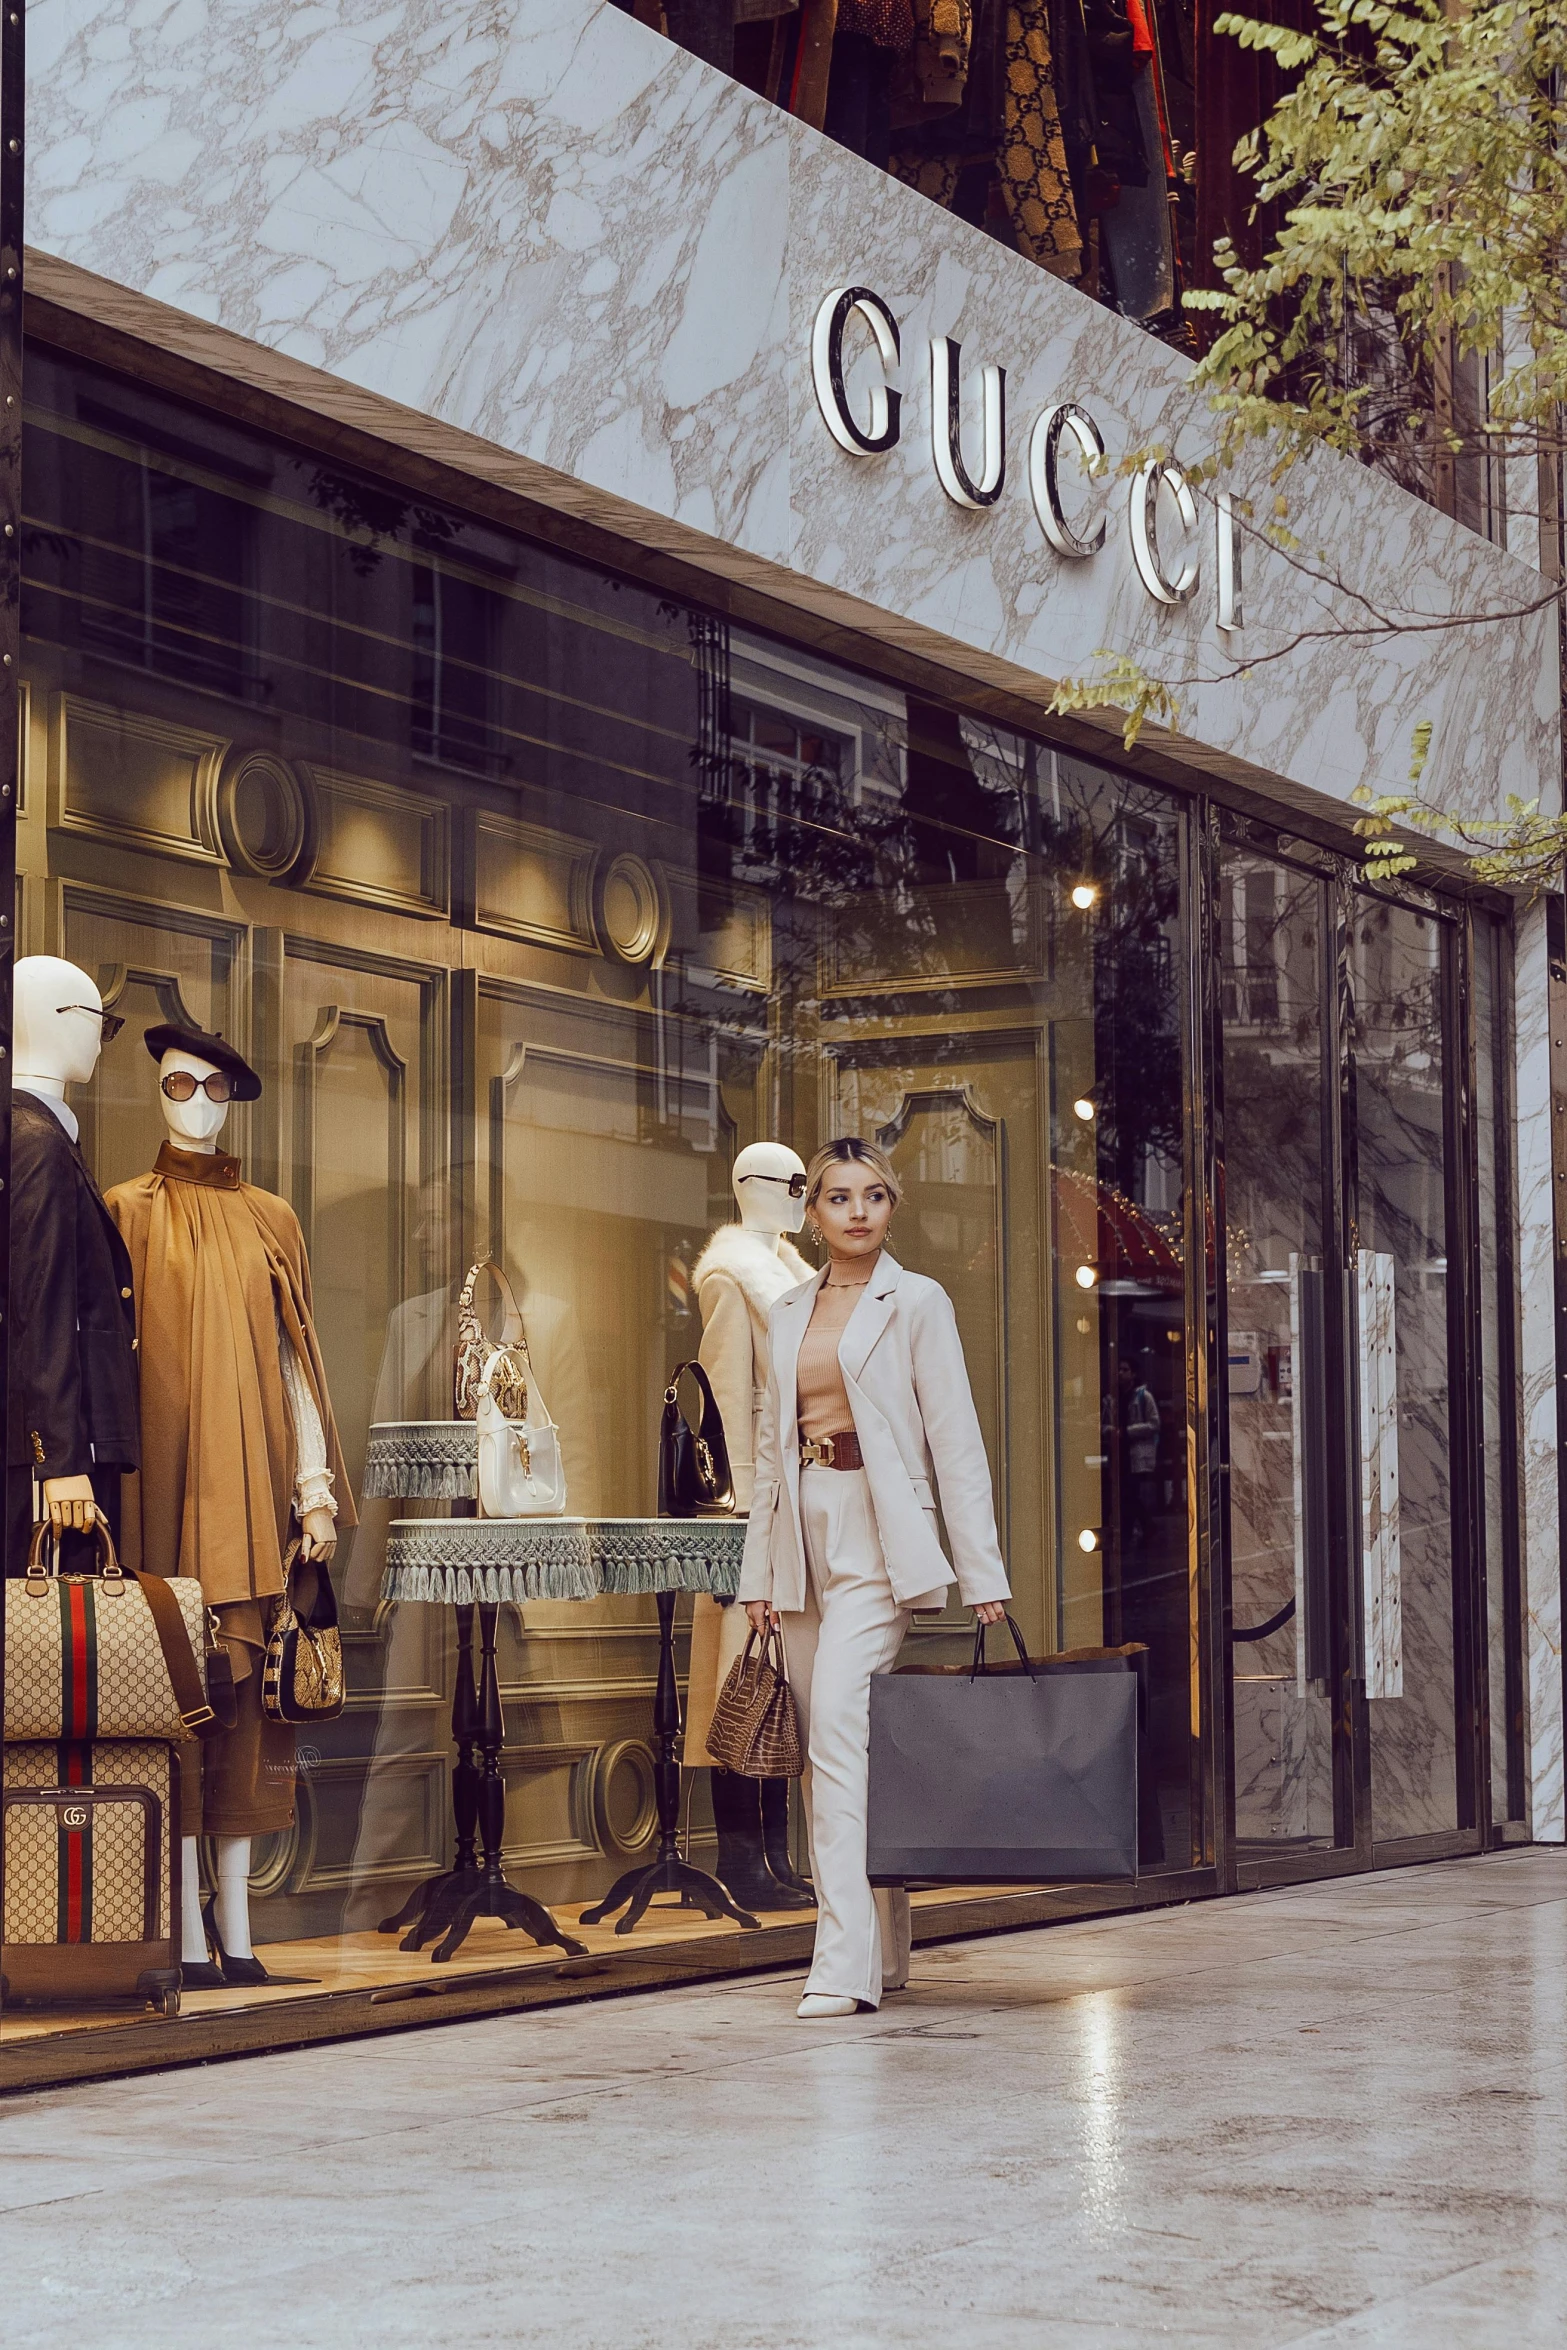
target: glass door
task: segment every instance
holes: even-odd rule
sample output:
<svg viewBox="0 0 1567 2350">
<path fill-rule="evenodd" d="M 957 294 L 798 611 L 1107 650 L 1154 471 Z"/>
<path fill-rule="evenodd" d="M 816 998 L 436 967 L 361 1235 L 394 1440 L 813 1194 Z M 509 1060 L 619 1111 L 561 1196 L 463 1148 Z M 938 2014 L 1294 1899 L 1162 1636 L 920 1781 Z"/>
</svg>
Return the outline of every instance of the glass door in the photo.
<svg viewBox="0 0 1567 2350">
<path fill-rule="evenodd" d="M 1234 846 L 1222 867 L 1221 939 L 1228 1344 L 1229 1512 L 1234 1830 L 1239 1863 L 1252 1868 L 1354 1841 L 1348 1695 L 1353 1659 L 1346 1635 L 1342 1385 L 1332 1369 L 1343 1343 L 1343 1298 L 1336 1214 L 1330 886 L 1323 878 Z"/>
</svg>

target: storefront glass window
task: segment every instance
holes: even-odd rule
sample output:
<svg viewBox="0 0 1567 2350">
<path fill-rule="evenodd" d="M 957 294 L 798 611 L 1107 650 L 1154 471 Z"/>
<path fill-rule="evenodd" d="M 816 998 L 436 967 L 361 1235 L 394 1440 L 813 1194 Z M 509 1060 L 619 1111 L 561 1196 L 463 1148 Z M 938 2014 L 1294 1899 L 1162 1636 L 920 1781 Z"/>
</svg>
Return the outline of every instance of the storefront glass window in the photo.
<svg viewBox="0 0 1567 2350">
<path fill-rule="evenodd" d="M 230 1103 L 217 1146 L 298 1221 L 312 1328 L 291 1338 L 341 1464 L 336 1560 L 348 1697 L 338 1718 L 268 1743 L 200 1825 L 203 1883 L 216 1888 L 226 1840 L 249 1834 L 250 1911 L 260 1962 L 307 1990 L 423 1979 L 431 1960 L 377 1929 L 453 1854 L 452 1698 L 459 1611 L 386 1593 L 394 1525 L 450 1514 L 437 1490 L 366 1491 L 372 1427 L 449 1420 L 459 1288 L 476 1259 L 495 1257 L 518 1297 L 536 1384 L 557 1424 L 571 1513 L 632 1520 L 655 1512 L 657 1431 L 670 1367 L 699 1351 L 703 1249 L 735 1212 L 730 1169 L 747 1144 L 776 1139 L 801 1155 L 845 1130 L 879 1139 L 907 1185 L 893 1249 L 952 1293 L 990 1456 L 1019 1619 L 1035 1652 L 1123 1650 L 1143 1683 L 1142 1870 L 1200 1859 L 1196 1574 L 1188 1530 L 1185 1296 L 1192 1210 L 1183 1159 L 1184 831 L 1174 803 L 1041 743 L 733 626 L 676 599 L 42 349 L 29 356 L 21 948 L 77 965 L 124 1025 L 73 1100 L 87 1162 L 127 1225 L 170 1132 L 148 1029 L 219 1033 L 260 1077 L 259 1097 Z M 567 1923 L 651 1844 L 656 1631 L 651 1598 L 554 1594 L 499 1608 L 506 1874 Z M 449 1962 L 457 1970 L 560 1961 L 482 1918 Z M 174 1474 L 161 1455 L 122 1498 L 127 1550 Z M 967 1654 L 958 1609 L 912 1636 L 925 1658 Z M 694 1856 L 713 1865 L 705 1773 L 684 1787 Z M 658 1907 L 635 1939 L 701 1935 L 702 1917 Z M 8 2033 L 94 2019 L 11 2003 Z M 142 1305 L 142 1348 L 175 1344 L 181 1324 Z M 255 1407 L 302 1425 L 286 1384 Z M 475 1305 L 497 1337 L 501 1306 L 482 1278 Z M 239 1506 L 226 1487 L 202 1496 L 215 1524 Z"/>
</svg>

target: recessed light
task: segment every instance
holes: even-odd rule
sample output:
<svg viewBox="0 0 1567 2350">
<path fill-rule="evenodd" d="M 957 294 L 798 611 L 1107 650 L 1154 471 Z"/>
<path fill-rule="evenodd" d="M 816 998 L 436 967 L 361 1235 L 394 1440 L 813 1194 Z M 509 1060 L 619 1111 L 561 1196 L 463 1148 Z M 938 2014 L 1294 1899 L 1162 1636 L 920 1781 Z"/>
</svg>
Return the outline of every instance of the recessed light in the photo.
<svg viewBox="0 0 1567 2350">
<path fill-rule="evenodd" d="M 1072 888 L 1071 901 L 1074 907 L 1081 911 L 1087 911 L 1095 904 L 1098 893 L 1097 888 L 1089 883 L 1080 883 Z"/>
<path fill-rule="evenodd" d="M 1095 1286 L 1097 1276 L 1095 1267 L 1087 1264 L 1080 1264 L 1075 1270 L 1075 1281 L 1080 1288 L 1087 1290 Z"/>
<path fill-rule="evenodd" d="M 1079 1121 L 1090 1122 L 1095 1118 L 1095 1105 L 1087 1096 L 1080 1096 L 1073 1103 L 1074 1112 Z"/>
</svg>

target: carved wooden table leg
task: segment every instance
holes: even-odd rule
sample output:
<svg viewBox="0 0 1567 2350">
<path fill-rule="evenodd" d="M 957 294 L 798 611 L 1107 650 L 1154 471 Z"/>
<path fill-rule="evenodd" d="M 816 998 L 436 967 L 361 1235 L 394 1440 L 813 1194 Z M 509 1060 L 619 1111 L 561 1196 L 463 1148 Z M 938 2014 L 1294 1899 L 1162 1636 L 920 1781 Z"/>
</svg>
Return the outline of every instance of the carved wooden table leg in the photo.
<svg viewBox="0 0 1567 2350">
<path fill-rule="evenodd" d="M 729 1917 L 745 1927 L 758 1927 L 760 1919 L 738 1907 L 717 1879 L 683 1859 L 679 1845 L 680 1772 L 679 1751 L 681 1719 L 674 1649 L 675 1592 L 667 1590 L 656 1595 L 660 1633 L 660 1652 L 653 1721 L 658 1750 L 655 1772 L 660 1847 L 654 1861 L 624 1873 L 600 1902 L 582 1912 L 582 1923 L 594 1926 L 625 1904 L 625 1915 L 616 1922 L 618 1936 L 631 1932 L 657 1893 L 673 1894 L 699 1907 L 708 1918 Z"/>
</svg>

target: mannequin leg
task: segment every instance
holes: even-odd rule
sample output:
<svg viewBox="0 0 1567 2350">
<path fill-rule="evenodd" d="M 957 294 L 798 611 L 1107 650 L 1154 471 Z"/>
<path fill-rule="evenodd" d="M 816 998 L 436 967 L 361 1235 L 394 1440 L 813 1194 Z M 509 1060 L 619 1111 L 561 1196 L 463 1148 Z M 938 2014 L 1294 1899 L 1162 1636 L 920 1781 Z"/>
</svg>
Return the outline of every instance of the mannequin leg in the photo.
<svg viewBox="0 0 1567 2350">
<path fill-rule="evenodd" d="M 249 1881 L 251 1858 L 251 1841 L 249 1837 L 230 1836 L 218 1838 L 218 1882 L 215 1916 L 223 1947 L 231 1958 L 252 1959 L 254 1955 L 250 1934 Z"/>
</svg>

